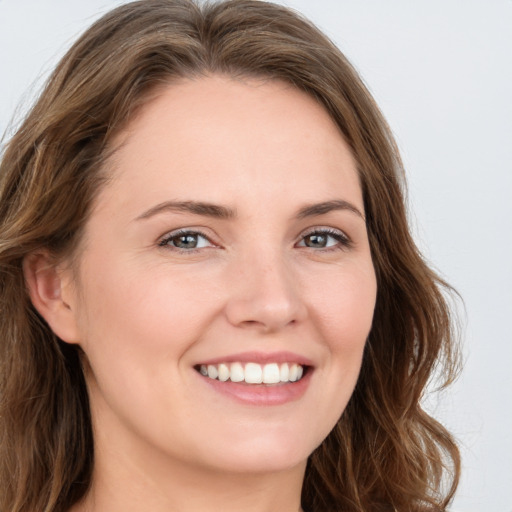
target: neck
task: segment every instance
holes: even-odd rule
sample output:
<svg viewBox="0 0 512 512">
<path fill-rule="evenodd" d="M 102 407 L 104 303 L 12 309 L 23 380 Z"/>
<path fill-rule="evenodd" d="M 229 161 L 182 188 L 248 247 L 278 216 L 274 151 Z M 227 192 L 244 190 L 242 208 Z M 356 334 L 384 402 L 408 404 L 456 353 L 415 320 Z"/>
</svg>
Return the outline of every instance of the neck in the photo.
<svg viewBox="0 0 512 512">
<path fill-rule="evenodd" d="M 306 467 L 306 460 L 299 458 L 293 447 L 288 459 L 283 453 L 272 454 L 276 447 L 274 442 L 265 447 L 265 438 L 252 447 L 243 435 L 238 458 L 234 456 L 233 444 L 241 441 L 225 435 L 225 452 L 219 444 L 219 435 L 211 447 L 204 452 L 200 447 L 189 442 L 183 445 L 166 437 L 167 432 L 165 428 L 155 436 L 142 435 L 119 417 L 96 394 L 96 400 L 92 400 L 91 412 L 94 433 L 94 466 L 91 485 L 85 497 L 72 508 L 70 512 L 227 512 L 297 512 L 301 511 L 301 493 Z"/>
<path fill-rule="evenodd" d="M 164 482 L 149 475 L 136 471 L 129 475 L 125 472 L 111 479 L 103 472 L 96 472 L 89 492 L 83 500 L 73 508 L 71 512 L 97 512 L 107 510 L 111 512 L 209 512 L 238 512 L 242 510 L 246 512 L 297 512 L 301 511 L 300 499 L 304 468 L 300 467 L 278 473 L 260 475 L 208 473 L 181 469 L 178 474 L 173 471 Z"/>
<path fill-rule="evenodd" d="M 199 467 L 192 464 L 171 462 L 159 453 L 137 453 L 133 450 L 116 450 L 111 444 L 107 447 L 95 446 L 95 465 L 90 490 L 82 501 L 72 508 L 71 512 L 98 512 L 107 510 L 113 512 L 238 512 L 242 510 L 246 512 L 301 512 L 300 499 L 306 463 L 280 471 L 253 473 L 239 473 Z"/>
</svg>

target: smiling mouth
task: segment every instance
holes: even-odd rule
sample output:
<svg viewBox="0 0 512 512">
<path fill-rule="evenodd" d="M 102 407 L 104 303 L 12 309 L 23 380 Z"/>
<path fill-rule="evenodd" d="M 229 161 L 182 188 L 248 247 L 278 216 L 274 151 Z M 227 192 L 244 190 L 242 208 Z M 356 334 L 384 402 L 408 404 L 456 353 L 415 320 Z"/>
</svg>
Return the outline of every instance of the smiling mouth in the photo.
<svg viewBox="0 0 512 512">
<path fill-rule="evenodd" d="M 266 364 L 233 362 L 234 363 L 207 364 L 198 365 L 194 368 L 205 377 L 222 382 L 228 381 L 237 383 L 256 384 L 274 385 L 286 383 L 293 383 L 301 380 L 308 370 L 307 366 L 296 363 L 270 363 Z"/>
</svg>

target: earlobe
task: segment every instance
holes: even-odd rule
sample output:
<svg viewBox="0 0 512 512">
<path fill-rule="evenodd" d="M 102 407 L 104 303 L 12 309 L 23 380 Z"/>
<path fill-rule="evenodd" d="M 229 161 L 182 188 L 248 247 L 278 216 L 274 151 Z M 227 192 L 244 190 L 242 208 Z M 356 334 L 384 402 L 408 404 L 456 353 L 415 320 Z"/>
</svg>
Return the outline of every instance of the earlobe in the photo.
<svg viewBox="0 0 512 512">
<path fill-rule="evenodd" d="M 42 250 L 26 256 L 23 261 L 23 271 L 26 284 L 32 304 L 39 313 L 46 321 L 54 333 L 62 340 L 69 343 L 78 343 L 79 338 L 74 305 L 69 299 L 67 291 L 69 290 L 69 271 L 61 271 L 52 259 L 48 251 Z"/>
</svg>

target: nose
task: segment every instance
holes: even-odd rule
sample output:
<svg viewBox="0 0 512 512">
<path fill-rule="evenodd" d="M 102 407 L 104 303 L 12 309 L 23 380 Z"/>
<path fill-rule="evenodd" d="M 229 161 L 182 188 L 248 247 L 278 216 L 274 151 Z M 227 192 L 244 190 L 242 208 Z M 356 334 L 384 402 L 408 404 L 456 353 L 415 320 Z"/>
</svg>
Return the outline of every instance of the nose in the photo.
<svg viewBox="0 0 512 512">
<path fill-rule="evenodd" d="M 307 308 L 300 291 L 300 286 L 290 265 L 280 258 L 260 254 L 256 257 L 247 257 L 238 263 L 234 272 L 231 276 L 230 296 L 226 305 L 226 316 L 231 324 L 238 327 L 255 329 L 265 333 L 275 332 L 288 326 L 302 322 L 307 317 Z"/>
</svg>

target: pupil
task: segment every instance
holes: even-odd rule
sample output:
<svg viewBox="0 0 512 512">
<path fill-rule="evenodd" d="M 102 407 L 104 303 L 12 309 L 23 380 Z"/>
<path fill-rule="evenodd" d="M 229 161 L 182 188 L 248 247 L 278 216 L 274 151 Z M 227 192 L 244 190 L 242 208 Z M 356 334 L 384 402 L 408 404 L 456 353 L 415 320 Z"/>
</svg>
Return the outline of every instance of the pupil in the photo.
<svg viewBox="0 0 512 512">
<path fill-rule="evenodd" d="M 175 245 L 181 248 L 195 248 L 197 245 L 197 237 L 194 235 L 189 234 L 185 235 L 180 235 L 175 243 Z"/>
<path fill-rule="evenodd" d="M 327 238 L 325 235 L 319 234 L 312 234 L 307 237 L 306 241 L 306 245 L 310 247 L 324 247 L 326 246 Z"/>
</svg>

